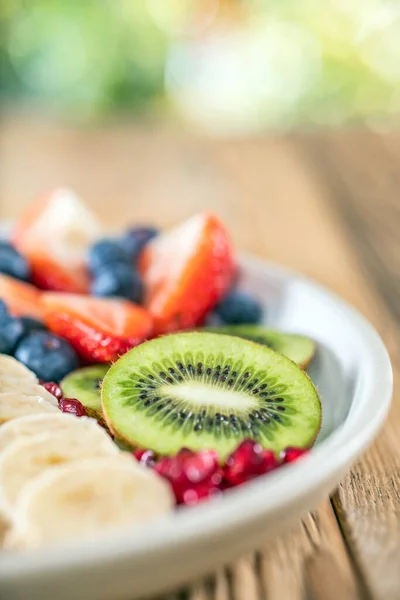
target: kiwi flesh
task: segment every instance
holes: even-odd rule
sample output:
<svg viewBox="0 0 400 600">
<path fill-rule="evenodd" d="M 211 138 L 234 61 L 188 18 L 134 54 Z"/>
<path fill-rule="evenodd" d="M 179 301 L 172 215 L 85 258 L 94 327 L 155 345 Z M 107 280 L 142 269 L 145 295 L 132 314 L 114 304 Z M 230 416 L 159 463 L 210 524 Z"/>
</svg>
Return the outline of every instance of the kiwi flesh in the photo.
<svg viewBox="0 0 400 600">
<path fill-rule="evenodd" d="M 202 332 L 191 332 L 168 335 L 146 342 L 136 347 L 120 358 L 109 370 L 104 378 L 101 393 L 104 418 L 112 432 L 130 446 L 148 448 L 163 455 L 175 455 L 183 446 L 194 450 L 215 449 L 222 460 L 244 439 L 253 439 L 278 453 L 287 446 L 308 447 L 314 442 L 321 425 L 321 404 L 316 390 L 308 376 L 294 362 L 267 347 L 238 337 Z"/>
<path fill-rule="evenodd" d="M 62 380 L 60 385 L 63 392 L 66 397 L 77 398 L 84 406 L 88 415 L 101 420 L 102 418 L 102 412 L 100 390 L 100 386 L 106 373 L 110 367 L 108 364 L 100 364 L 96 365 L 80 368 L 70 373 Z"/>
<path fill-rule="evenodd" d="M 306 336 L 288 333 L 258 325 L 249 325 L 231 325 L 215 327 L 210 327 L 204 330 L 211 332 L 235 336 L 250 340 L 266 346 L 286 356 L 299 365 L 303 369 L 307 369 L 316 351 L 316 345 L 315 341 Z"/>
</svg>

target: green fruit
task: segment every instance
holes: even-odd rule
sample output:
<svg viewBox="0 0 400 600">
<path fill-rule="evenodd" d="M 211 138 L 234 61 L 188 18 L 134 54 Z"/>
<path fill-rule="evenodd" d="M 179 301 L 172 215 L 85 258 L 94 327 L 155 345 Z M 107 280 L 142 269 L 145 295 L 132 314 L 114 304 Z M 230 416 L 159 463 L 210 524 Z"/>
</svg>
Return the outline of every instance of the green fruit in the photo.
<svg viewBox="0 0 400 600">
<path fill-rule="evenodd" d="M 291 334 L 258 325 L 228 325 L 217 327 L 208 327 L 205 331 L 216 333 L 236 336 L 253 341 L 266 346 L 286 356 L 299 365 L 302 369 L 306 369 L 309 365 L 315 353 L 316 347 L 315 341 L 308 337 L 297 334 Z"/>
<path fill-rule="evenodd" d="M 264 447 L 279 452 L 288 446 L 307 447 L 313 443 L 321 425 L 321 404 L 317 393 L 309 377 L 293 362 L 282 355 L 264 346 L 237 337 L 201 332 L 191 332 L 164 336 L 139 345 L 120 358 L 108 371 L 102 385 L 102 398 L 103 414 L 110 429 L 128 444 L 151 449 L 161 454 L 174 455 L 184 446 L 194 450 L 215 449 L 222 460 L 244 439 L 251 438 L 257 440 Z"/>
<path fill-rule="evenodd" d="M 78 369 L 67 375 L 61 382 L 60 386 L 65 396 L 78 399 L 84 406 L 89 416 L 102 419 L 102 412 L 100 390 L 100 386 L 105 375 L 110 367 L 108 364 L 99 364 Z"/>
</svg>

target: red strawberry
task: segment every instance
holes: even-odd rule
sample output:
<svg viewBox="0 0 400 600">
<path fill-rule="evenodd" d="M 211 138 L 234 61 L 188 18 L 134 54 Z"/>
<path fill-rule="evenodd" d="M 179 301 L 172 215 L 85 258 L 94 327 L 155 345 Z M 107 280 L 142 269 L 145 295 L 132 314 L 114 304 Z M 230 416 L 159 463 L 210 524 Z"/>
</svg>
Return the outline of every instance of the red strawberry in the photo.
<svg viewBox="0 0 400 600">
<path fill-rule="evenodd" d="M 88 277 L 85 266 L 85 259 L 88 248 L 98 236 L 100 232 L 100 227 L 91 213 L 82 205 L 80 201 L 70 190 L 56 189 L 29 207 L 22 215 L 18 221 L 13 234 L 13 241 L 15 245 L 31 264 L 33 282 L 39 287 L 58 291 L 79 292 L 88 292 Z"/>
<path fill-rule="evenodd" d="M 145 305 L 154 316 L 156 333 L 160 334 L 192 327 L 202 322 L 206 314 L 221 298 L 229 288 L 235 275 L 235 264 L 231 242 L 223 225 L 213 214 L 203 213 L 193 217 L 170 232 L 158 236 L 148 244 L 140 257 L 140 269 L 144 279 L 146 290 Z"/>
<path fill-rule="evenodd" d="M 42 297 L 42 303 L 46 325 L 51 331 L 68 340 L 83 359 L 98 362 L 110 362 L 115 360 L 130 349 L 143 341 L 152 334 L 153 320 L 147 311 L 129 301 L 113 299 L 102 299 L 83 295 L 43 292 Z"/>
<path fill-rule="evenodd" d="M 0 274 L 0 299 L 4 301 L 10 313 L 15 316 L 27 316 L 39 320 L 43 319 L 41 303 L 40 298 L 41 292 L 31 285 L 3 274 Z"/>
</svg>

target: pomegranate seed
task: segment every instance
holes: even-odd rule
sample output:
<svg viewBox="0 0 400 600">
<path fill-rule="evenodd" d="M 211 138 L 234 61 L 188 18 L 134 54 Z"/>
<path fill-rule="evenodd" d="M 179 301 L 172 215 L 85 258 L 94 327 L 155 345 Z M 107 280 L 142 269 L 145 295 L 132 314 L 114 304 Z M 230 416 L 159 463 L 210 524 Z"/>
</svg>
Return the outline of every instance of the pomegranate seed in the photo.
<svg viewBox="0 0 400 600">
<path fill-rule="evenodd" d="M 287 448 L 281 452 L 280 456 L 283 464 L 286 464 L 294 462 L 300 458 L 306 455 L 309 451 L 306 449 L 297 448 L 293 447 L 289 447 Z"/>
<path fill-rule="evenodd" d="M 196 453 L 187 449 L 183 449 L 174 457 L 166 457 L 159 461 L 155 466 L 156 471 L 170 482 L 174 492 L 178 504 L 186 504 L 195 503 L 201 499 L 210 496 L 210 494 L 217 491 L 222 480 L 218 462 L 218 454 L 214 451 L 203 451 Z"/>
<path fill-rule="evenodd" d="M 141 449 L 133 452 L 133 454 L 138 461 L 145 465 L 149 467 L 153 467 L 155 464 L 155 455 L 153 451 L 148 449 Z"/>
<path fill-rule="evenodd" d="M 218 454 L 214 451 L 203 451 L 196 454 L 188 450 L 183 450 L 178 454 L 178 458 L 182 461 L 182 467 L 185 475 L 191 483 L 199 483 L 204 481 L 213 475 L 218 468 Z"/>
<path fill-rule="evenodd" d="M 59 407 L 62 412 L 74 415 L 78 417 L 86 416 L 87 414 L 83 406 L 79 400 L 71 398 L 62 398 L 59 402 Z"/>
<path fill-rule="evenodd" d="M 228 458 L 224 470 L 224 477 L 225 481 L 234 486 L 239 485 L 257 476 L 268 472 L 274 469 L 278 466 L 278 462 L 273 452 L 269 450 L 264 450 L 259 443 L 249 440 L 244 440 L 232 454 Z"/>
<path fill-rule="evenodd" d="M 189 488 L 184 491 L 182 498 L 179 499 L 178 503 L 190 506 L 192 506 L 200 502 L 200 501 L 214 497 L 220 494 L 221 490 L 217 487 L 209 483 L 203 483 L 191 488 Z"/>
<path fill-rule="evenodd" d="M 60 387 L 57 383 L 53 382 L 44 382 L 40 384 L 51 394 L 56 397 L 57 400 L 61 400 L 63 397 L 63 393 Z"/>
<path fill-rule="evenodd" d="M 264 468 L 267 469 L 263 472 L 268 472 L 280 466 L 275 454 L 272 450 L 264 450 Z"/>
</svg>

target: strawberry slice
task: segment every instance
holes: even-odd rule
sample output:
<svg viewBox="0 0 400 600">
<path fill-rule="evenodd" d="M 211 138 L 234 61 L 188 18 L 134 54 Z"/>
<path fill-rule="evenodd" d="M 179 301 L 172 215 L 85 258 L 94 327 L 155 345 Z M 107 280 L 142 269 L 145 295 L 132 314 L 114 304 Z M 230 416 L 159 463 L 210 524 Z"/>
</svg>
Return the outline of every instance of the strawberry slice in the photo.
<svg viewBox="0 0 400 600">
<path fill-rule="evenodd" d="M 42 308 L 40 298 L 41 292 L 31 285 L 3 274 L 0 274 L 0 299 L 4 301 L 10 314 L 17 316 L 27 316 L 39 320 L 43 320 Z"/>
<path fill-rule="evenodd" d="M 171 231 L 157 237 L 145 247 L 139 261 L 140 269 L 144 279 L 146 291 L 145 306 L 154 315 L 156 335 L 192 327 L 202 322 L 205 316 L 228 290 L 234 278 L 236 269 L 231 242 L 225 228 L 215 215 L 202 212 Z"/>
<path fill-rule="evenodd" d="M 131 302 L 124 300 L 96 298 L 84 295 L 45 292 L 41 294 L 45 321 L 49 329 L 53 332 L 68 340 L 82 358 L 92 362 L 112 362 L 120 356 L 149 337 L 153 330 L 153 319 L 147 311 Z"/>
<path fill-rule="evenodd" d="M 85 266 L 85 258 L 89 247 L 100 234 L 100 227 L 94 217 L 70 190 L 60 188 L 53 191 L 41 198 L 24 212 L 17 223 L 13 235 L 13 242 L 20 252 L 26 256 L 31 265 L 33 282 L 40 288 L 61 291 L 83 293 L 88 291 L 89 281 Z"/>
</svg>

